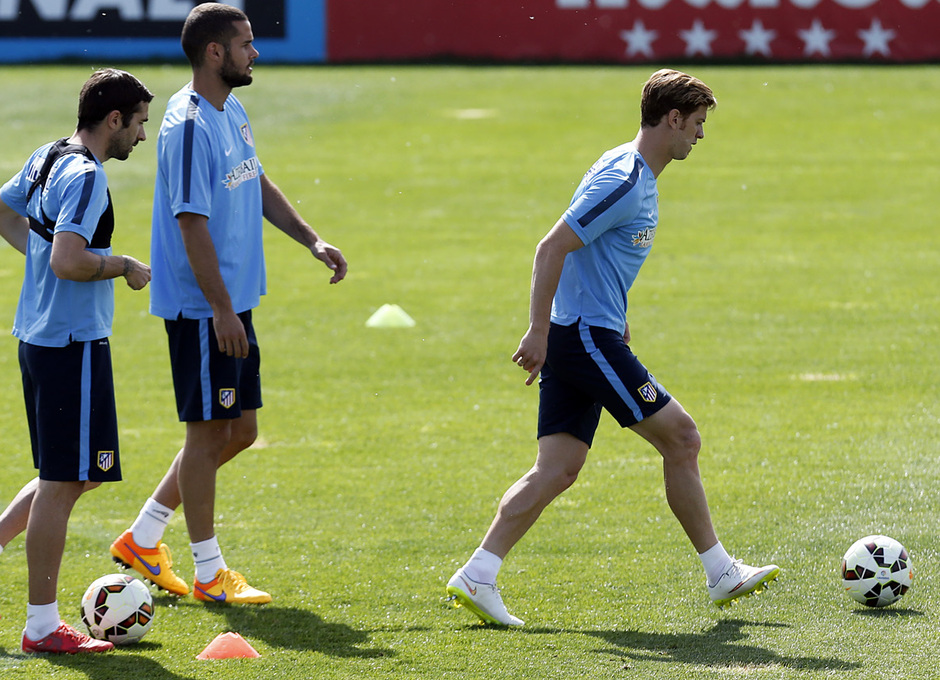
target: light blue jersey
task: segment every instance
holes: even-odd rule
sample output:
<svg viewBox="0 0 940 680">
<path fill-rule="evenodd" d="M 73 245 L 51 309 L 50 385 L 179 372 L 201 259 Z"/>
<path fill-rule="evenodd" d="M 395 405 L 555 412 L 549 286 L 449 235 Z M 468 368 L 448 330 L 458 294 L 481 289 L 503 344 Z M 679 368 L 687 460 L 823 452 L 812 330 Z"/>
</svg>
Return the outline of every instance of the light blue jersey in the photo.
<svg viewBox="0 0 940 680">
<path fill-rule="evenodd" d="M 254 309 L 267 289 L 262 242 L 262 200 L 260 179 L 263 170 L 257 157 L 247 113 L 234 95 L 229 95 L 221 112 L 187 85 L 169 100 L 157 141 L 157 171 L 152 220 L 150 312 L 163 319 L 198 319 L 212 317 L 212 311 L 195 278 L 184 247 L 177 217 L 185 212 L 208 216 L 208 229 L 216 251 L 221 275 L 236 313 Z"/>
<path fill-rule="evenodd" d="M 589 326 L 599 326 L 621 332 L 625 330 L 628 292 L 649 252 L 655 236 L 658 219 L 658 195 L 655 177 L 640 154 L 628 143 L 608 151 L 594 164 L 581 181 L 563 218 L 585 245 L 567 255 L 552 307 L 552 322 L 567 326 L 581 319 Z"/>
<path fill-rule="evenodd" d="M 13 335 L 26 343 L 46 347 L 64 347 L 70 343 L 97 340 L 111 335 L 114 309 L 113 280 L 82 282 L 59 279 L 50 267 L 52 243 L 30 229 L 28 238 L 24 280 L 14 320 Z M 19 173 L 2 186 L 0 196 L 5 204 L 23 216 L 54 224 L 53 233 L 74 232 L 91 244 L 110 204 L 106 175 L 100 162 L 79 153 L 64 154 L 53 164 L 44 189 L 35 191 L 27 203 L 28 190 L 36 182 L 47 154 L 52 147 L 51 143 L 36 150 Z M 88 251 L 106 256 L 111 254 L 111 247 L 89 248 Z M 105 241 L 110 243 L 110 231 Z"/>
</svg>

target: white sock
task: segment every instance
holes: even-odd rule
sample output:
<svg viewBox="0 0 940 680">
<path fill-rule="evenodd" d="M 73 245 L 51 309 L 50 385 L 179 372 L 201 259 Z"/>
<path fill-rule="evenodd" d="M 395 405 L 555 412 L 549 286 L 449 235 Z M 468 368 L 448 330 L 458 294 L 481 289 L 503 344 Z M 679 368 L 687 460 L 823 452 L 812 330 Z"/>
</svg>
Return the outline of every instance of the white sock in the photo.
<svg viewBox="0 0 940 680">
<path fill-rule="evenodd" d="M 708 586 L 714 586 L 721 577 L 728 569 L 733 561 L 731 557 L 722 546 L 721 542 L 717 542 L 713 547 L 698 555 L 705 569 Z"/>
<path fill-rule="evenodd" d="M 61 620 L 59 614 L 57 600 L 52 603 L 43 605 L 27 604 L 27 617 L 25 631 L 26 637 L 35 642 L 44 638 L 56 630 L 61 624 Z"/>
<path fill-rule="evenodd" d="M 4 546 L 0 545 L 0 554 L 2 554 L 4 550 Z"/>
<path fill-rule="evenodd" d="M 497 576 L 503 560 L 496 555 L 482 548 L 478 548 L 473 554 L 464 567 L 464 571 L 470 578 L 479 583 L 490 584 L 495 584 Z"/>
<path fill-rule="evenodd" d="M 201 583 L 208 583 L 213 580 L 220 569 L 227 569 L 218 541 L 217 537 L 215 536 L 207 540 L 190 544 L 196 568 L 196 579 Z"/>
<path fill-rule="evenodd" d="M 147 499 L 131 528 L 134 540 L 141 548 L 155 548 L 160 541 L 175 511 L 159 503 L 151 497 Z"/>
</svg>

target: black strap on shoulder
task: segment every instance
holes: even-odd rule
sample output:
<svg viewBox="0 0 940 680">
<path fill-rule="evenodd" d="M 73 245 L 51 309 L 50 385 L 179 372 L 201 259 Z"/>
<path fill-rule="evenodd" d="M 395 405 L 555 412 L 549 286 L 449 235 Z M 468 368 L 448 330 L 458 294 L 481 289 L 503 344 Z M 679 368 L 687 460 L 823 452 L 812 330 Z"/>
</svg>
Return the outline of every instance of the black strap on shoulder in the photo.
<svg viewBox="0 0 940 680">
<path fill-rule="evenodd" d="M 53 143 L 48 151 L 36 180 L 30 187 L 27 193 L 26 201 L 27 205 L 37 189 L 44 189 L 52 168 L 56 161 L 63 156 L 73 154 L 80 154 L 95 162 L 95 157 L 86 146 L 78 144 L 69 144 L 67 138 L 62 138 Z M 110 244 L 110 238 L 113 231 L 113 208 L 108 190 L 108 206 L 100 221 L 92 241 L 89 245 L 96 248 L 107 248 Z M 42 193 L 40 193 L 40 213 L 43 219 L 42 223 L 30 215 L 28 219 L 31 229 L 48 242 L 52 242 L 56 221 L 49 218 L 42 206 Z"/>
</svg>

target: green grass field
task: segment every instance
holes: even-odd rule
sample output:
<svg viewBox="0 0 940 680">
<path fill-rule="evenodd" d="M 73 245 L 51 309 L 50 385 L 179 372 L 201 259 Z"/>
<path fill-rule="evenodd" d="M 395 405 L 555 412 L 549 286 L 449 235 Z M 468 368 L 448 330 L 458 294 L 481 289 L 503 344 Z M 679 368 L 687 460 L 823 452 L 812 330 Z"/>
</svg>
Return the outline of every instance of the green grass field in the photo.
<svg viewBox="0 0 940 680">
<path fill-rule="evenodd" d="M 265 398 L 259 443 L 220 473 L 216 524 L 227 562 L 276 597 L 266 608 L 219 608 L 157 594 L 156 626 L 141 644 L 98 658 L 27 657 L 19 651 L 28 582 L 22 536 L 0 556 L 0 675 L 6 678 L 408 678 L 935 678 L 940 667 L 938 558 L 940 382 L 937 220 L 940 71 L 937 67 L 690 68 L 712 86 L 720 100 L 689 160 L 671 164 L 660 179 L 661 219 L 657 243 L 631 295 L 632 348 L 697 420 L 704 439 L 701 466 L 716 526 L 725 546 L 748 562 L 778 562 L 782 578 L 768 592 L 721 612 L 709 603 L 700 564 L 665 503 L 658 453 L 605 417 L 580 481 L 557 501 L 507 560 L 499 580 L 510 609 L 528 622 L 523 630 L 490 629 L 442 603 L 445 581 L 478 544 L 503 491 L 534 461 L 537 390 L 509 360 L 526 325 L 533 247 L 565 208 L 581 175 L 604 150 L 632 138 L 638 125 L 638 93 L 651 68 L 273 68 L 259 63 L 254 85 L 238 92 L 249 111 L 264 168 L 326 239 L 342 248 L 351 266 L 346 282 L 329 287 L 327 270 L 272 227 L 266 235 L 269 291 L 255 317 L 262 348 Z M 147 296 L 118 285 L 113 351 L 125 481 L 80 499 L 72 519 L 58 598 L 64 618 L 77 625 L 80 594 L 91 580 L 113 570 L 107 546 L 131 521 L 183 441 L 176 421 L 162 324 L 147 314 Z M 0 179 L 10 177 L 37 145 L 72 132 L 78 91 L 90 68 L 5 68 L 0 117 L 4 129 Z M 183 67 L 131 67 L 155 92 L 148 140 L 124 163 L 107 163 L 118 219 L 114 250 L 148 259 L 154 142 L 165 102 L 189 77 Z M 885 532 L 909 547 L 917 574 L 910 594 L 887 610 L 866 610 L 840 593 L 839 559 L 854 539 Z M 5 503 L 32 474 L 13 337 L 0 346 L 0 439 L 4 448 L 0 500 Z M 197 661 L 194 656 L 219 633 L 232 630 L 246 638 L 262 655 L 256 660 Z M 0 319 L 11 324 L 24 265 L 20 255 L 0 245 Z M 366 329 L 363 322 L 383 303 L 399 303 L 418 323 L 414 329 Z M 194 574 L 181 512 L 165 536 L 184 579 Z"/>
</svg>

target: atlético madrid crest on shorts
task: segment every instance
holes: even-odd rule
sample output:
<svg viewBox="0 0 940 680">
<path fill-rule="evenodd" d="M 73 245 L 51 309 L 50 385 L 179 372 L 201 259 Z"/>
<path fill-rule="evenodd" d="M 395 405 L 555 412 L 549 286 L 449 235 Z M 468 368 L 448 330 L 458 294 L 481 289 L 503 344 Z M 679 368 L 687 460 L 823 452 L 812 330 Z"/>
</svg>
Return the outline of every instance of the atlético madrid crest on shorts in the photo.
<svg viewBox="0 0 940 680">
<path fill-rule="evenodd" d="M 106 472 L 106 471 L 110 470 L 114 463 L 114 451 L 99 451 L 97 455 L 97 465 L 99 469 Z"/>
<path fill-rule="evenodd" d="M 219 401 L 220 405 L 227 409 L 232 407 L 235 402 L 235 389 L 231 388 L 224 388 L 219 390 Z"/>
<path fill-rule="evenodd" d="M 648 403 L 655 403 L 657 396 L 657 389 L 649 382 L 647 382 L 638 389 L 638 391 L 643 400 Z"/>
</svg>

